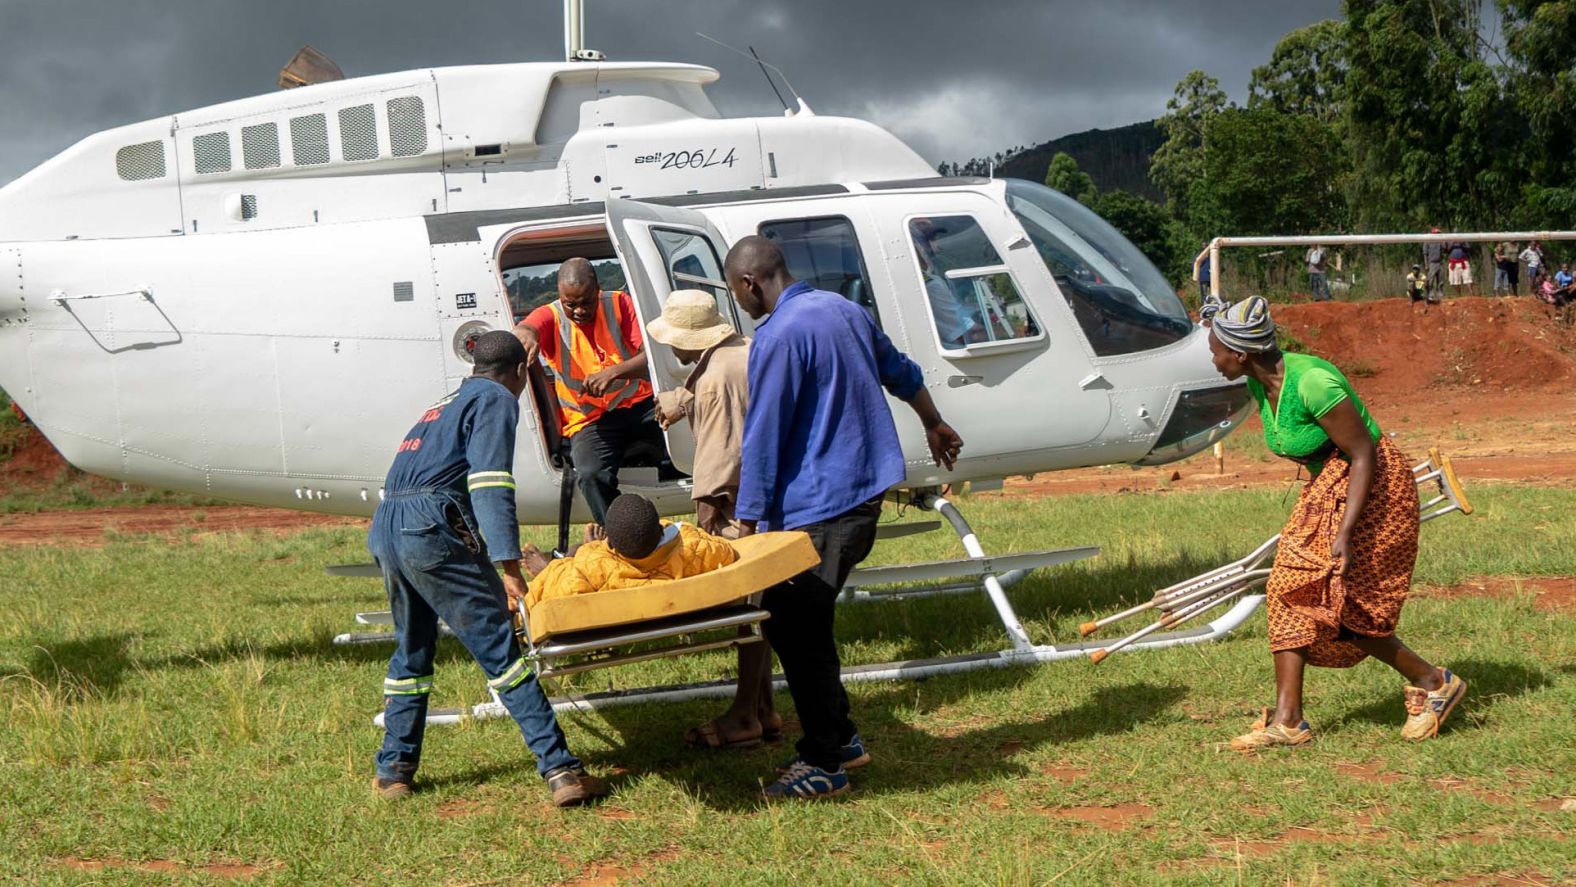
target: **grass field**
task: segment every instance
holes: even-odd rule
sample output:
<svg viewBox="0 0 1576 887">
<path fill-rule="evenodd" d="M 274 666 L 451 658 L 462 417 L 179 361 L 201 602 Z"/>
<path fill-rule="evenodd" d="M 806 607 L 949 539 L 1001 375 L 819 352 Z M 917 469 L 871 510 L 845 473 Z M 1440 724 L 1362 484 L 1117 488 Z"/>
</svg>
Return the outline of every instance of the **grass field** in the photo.
<svg viewBox="0 0 1576 887">
<path fill-rule="evenodd" d="M 119 537 L 101 550 L 0 550 L 0 879 L 37 883 L 177 883 L 244 878 L 256 883 L 794 883 L 884 884 L 1179 883 L 1401 884 L 1504 875 L 1477 883 L 1559 883 L 1576 879 L 1576 812 L 1560 809 L 1576 792 L 1576 750 L 1569 724 L 1576 701 L 1576 627 L 1569 613 L 1540 610 L 1531 598 L 1417 598 L 1403 616 L 1402 637 L 1472 681 L 1472 692 L 1443 736 L 1419 747 L 1400 742 L 1401 680 L 1377 664 L 1311 674 L 1307 714 L 1320 735 L 1311 748 L 1246 758 L 1219 749 L 1271 695 L 1262 615 L 1222 644 L 945 678 L 851 688 L 856 718 L 875 758 L 846 801 L 769 807 L 758 801 L 759 782 L 789 747 L 711 754 L 684 749 L 679 732 L 713 713 L 714 703 L 628 707 L 566 718 L 571 744 L 595 770 L 614 773 L 615 796 L 598 810 L 553 811 L 512 723 L 495 721 L 429 731 L 420 794 L 402 805 L 372 804 L 368 791 L 385 649 L 332 647 L 354 611 L 380 605 L 376 582 L 326 578 L 322 566 L 365 559 L 360 532 L 334 528 L 281 537 L 236 534 L 153 541 Z M 975 496 L 964 507 L 993 552 L 1098 542 L 1101 558 L 1036 574 L 1010 593 L 1036 641 L 1074 640 L 1078 622 L 1244 552 L 1276 530 L 1290 502 L 1281 490 L 1022 500 Z M 1479 514 L 1425 526 L 1419 584 L 1450 585 L 1478 576 L 1576 576 L 1576 493 L 1532 488 L 1476 487 Z M 998 649 L 1004 642 L 983 597 L 850 605 L 839 613 L 846 662 L 866 662 Z M 581 690 L 723 676 L 731 658 L 719 653 L 583 676 Z M 472 704 L 482 696 L 480 673 L 454 642 L 443 642 L 434 705 Z M 937 533 L 880 544 L 874 562 L 960 555 L 954 540 Z"/>
</svg>

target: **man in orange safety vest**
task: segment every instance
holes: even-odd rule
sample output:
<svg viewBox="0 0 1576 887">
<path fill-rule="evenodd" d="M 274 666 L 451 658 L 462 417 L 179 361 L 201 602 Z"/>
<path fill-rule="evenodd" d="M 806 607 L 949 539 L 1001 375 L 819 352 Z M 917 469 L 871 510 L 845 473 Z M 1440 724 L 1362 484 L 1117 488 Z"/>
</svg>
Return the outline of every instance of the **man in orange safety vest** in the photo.
<svg viewBox="0 0 1576 887">
<path fill-rule="evenodd" d="M 618 472 L 632 452 L 646 452 L 656 459 L 663 476 L 675 474 L 667 458 L 663 435 L 656 419 L 641 326 L 630 295 L 624 291 L 603 292 L 590 261 L 577 257 L 565 261 L 557 274 L 558 299 L 531 312 L 514 328 L 532 362 L 543 357 L 554 373 L 556 395 L 562 415 L 561 433 L 568 438 L 579 487 L 598 526 L 604 525 L 608 506 L 619 495 Z"/>
</svg>

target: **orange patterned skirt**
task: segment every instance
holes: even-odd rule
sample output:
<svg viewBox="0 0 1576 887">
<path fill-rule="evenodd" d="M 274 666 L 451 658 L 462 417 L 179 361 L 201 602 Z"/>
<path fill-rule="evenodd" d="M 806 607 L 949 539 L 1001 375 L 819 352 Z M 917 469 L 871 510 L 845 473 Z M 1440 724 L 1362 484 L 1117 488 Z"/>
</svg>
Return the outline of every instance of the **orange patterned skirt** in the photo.
<svg viewBox="0 0 1576 887">
<path fill-rule="evenodd" d="M 1345 512 L 1350 465 L 1339 452 L 1330 458 L 1319 474 L 1305 486 L 1283 530 L 1266 591 L 1269 639 L 1272 652 L 1304 648 L 1312 665 L 1337 668 L 1354 666 L 1368 655 L 1351 643 L 1336 639 L 1344 632 L 1378 638 L 1393 635 L 1409 589 L 1418 549 L 1419 499 L 1408 459 L 1388 437 L 1378 442 L 1375 476 L 1365 508 L 1353 532 L 1345 574 L 1335 574 L 1330 549 Z"/>
</svg>

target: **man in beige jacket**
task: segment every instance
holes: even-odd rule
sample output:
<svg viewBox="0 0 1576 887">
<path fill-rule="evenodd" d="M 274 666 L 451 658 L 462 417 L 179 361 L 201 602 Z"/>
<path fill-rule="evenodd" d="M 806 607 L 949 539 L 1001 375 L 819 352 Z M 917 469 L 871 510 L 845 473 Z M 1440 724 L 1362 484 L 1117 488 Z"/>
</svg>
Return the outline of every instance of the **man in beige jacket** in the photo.
<svg viewBox="0 0 1576 887">
<path fill-rule="evenodd" d="M 694 366 L 683 388 L 657 393 L 657 420 L 665 428 L 686 418 L 690 423 L 695 443 L 692 496 L 700 529 L 731 539 L 739 536 L 734 514 L 739 482 L 740 450 L 747 402 L 747 359 L 750 340 L 738 334 L 719 312 L 714 297 L 700 290 L 680 290 L 670 293 L 661 316 L 646 326 L 649 338 L 670 347 L 681 363 Z M 702 748 L 750 748 L 781 737 L 782 719 L 774 710 L 771 686 L 771 653 L 767 644 L 757 643 L 739 647 L 739 679 L 734 702 L 726 713 L 685 733 L 686 742 Z"/>
</svg>

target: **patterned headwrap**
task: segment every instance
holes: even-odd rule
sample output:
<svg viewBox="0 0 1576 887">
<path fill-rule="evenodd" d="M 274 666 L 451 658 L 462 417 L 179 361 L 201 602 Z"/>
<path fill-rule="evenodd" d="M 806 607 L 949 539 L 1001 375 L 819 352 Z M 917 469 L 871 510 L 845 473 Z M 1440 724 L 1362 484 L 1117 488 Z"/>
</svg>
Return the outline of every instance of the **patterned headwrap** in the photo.
<svg viewBox="0 0 1576 887">
<path fill-rule="evenodd" d="M 1220 342 L 1233 350 L 1249 353 L 1262 353 L 1277 348 L 1276 325 L 1270 316 L 1268 301 L 1259 295 L 1228 305 L 1212 295 L 1201 308 L 1201 318 L 1210 322 L 1213 333 Z"/>
</svg>

